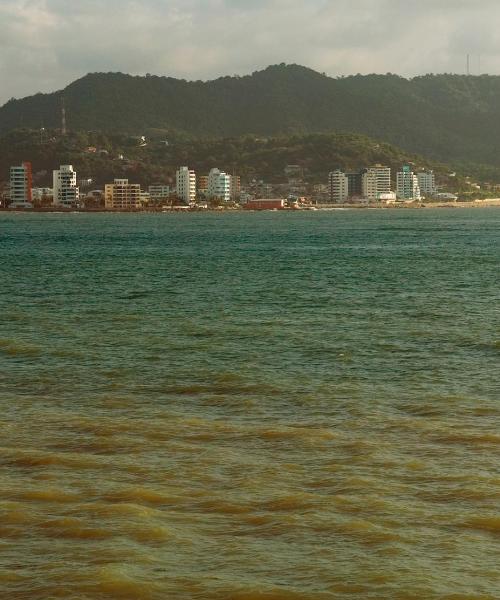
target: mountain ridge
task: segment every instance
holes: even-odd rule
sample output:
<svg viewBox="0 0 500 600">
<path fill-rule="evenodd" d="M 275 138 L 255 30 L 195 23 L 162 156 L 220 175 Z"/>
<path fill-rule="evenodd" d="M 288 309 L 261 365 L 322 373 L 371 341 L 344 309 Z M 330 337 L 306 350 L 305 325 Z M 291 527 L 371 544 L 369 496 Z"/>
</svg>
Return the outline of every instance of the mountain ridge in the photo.
<svg viewBox="0 0 500 600">
<path fill-rule="evenodd" d="M 10 101 L 0 108 L 0 133 L 21 127 L 36 128 L 57 128 L 60 123 L 61 102 L 64 96 L 69 127 L 76 131 L 96 131 L 141 134 L 152 128 L 201 138 L 228 137 L 250 134 L 268 136 L 345 132 L 366 135 L 431 158 L 444 161 L 470 161 L 500 165 L 500 76 L 424 75 L 409 79 L 393 74 L 354 75 L 334 78 L 299 65 L 280 64 L 243 76 L 227 76 L 208 81 L 192 81 L 154 75 L 140 76 L 121 73 L 90 73 L 76 80 L 61 90 Z"/>
</svg>

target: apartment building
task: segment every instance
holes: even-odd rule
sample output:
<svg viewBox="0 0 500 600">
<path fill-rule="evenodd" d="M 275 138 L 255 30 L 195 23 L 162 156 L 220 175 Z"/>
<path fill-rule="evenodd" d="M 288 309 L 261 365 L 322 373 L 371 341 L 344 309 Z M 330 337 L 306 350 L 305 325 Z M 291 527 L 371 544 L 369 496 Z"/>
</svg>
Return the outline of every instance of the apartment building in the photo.
<svg viewBox="0 0 500 600">
<path fill-rule="evenodd" d="M 391 169 L 380 164 L 355 172 L 344 173 L 342 170 L 338 169 L 330 173 L 329 178 L 329 185 L 330 201 L 336 203 L 344 203 L 348 198 L 357 199 L 366 199 L 372 201 L 378 200 L 385 195 L 390 194 L 391 190 Z"/>
<path fill-rule="evenodd" d="M 378 164 L 376 164 L 363 170 L 362 175 L 362 194 L 364 198 L 371 200 L 378 200 L 382 194 L 389 194 L 391 191 L 391 168 Z"/>
<path fill-rule="evenodd" d="M 65 208 L 73 208 L 79 203 L 79 189 L 77 185 L 77 175 L 72 165 L 61 165 L 59 170 L 53 170 L 53 204 Z"/>
<path fill-rule="evenodd" d="M 363 176 L 362 172 L 351 172 L 346 174 L 348 182 L 348 194 L 349 198 L 359 198 L 363 197 Z"/>
<path fill-rule="evenodd" d="M 437 191 L 436 186 L 436 180 L 435 176 L 434 171 L 430 170 L 428 171 L 422 171 L 417 173 L 418 182 L 421 194 L 426 197 L 431 197 L 435 195 Z"/>
<path fill-rule="evenodd" d="M 115 210 L 133 210 L 141 207 L 141 188 L 140 184 L 131 184 L 128 179 L 115 179 L 113 184 L 105 184 L 105 190 L 104 197 L 106 209 Z"/>
<path fill-rule="evenodd" d="M 236 175 L 231 175 L 230 182 L 230 196 L 232 201 L 235 202 L 239 201 L 241 193 L 241 177 Z"/>
<path fill-rule="evenodd" d="M 348 199 L 349 191 L 348 178 L 344 172 L 338 169 L 329 173 L 329 187 L 330 203 L 343 203 Z"/>
<path fill-rule="evenodd" d="M 30 162 L 24 162 L 19 166 L 12 166 L 10 169 L 10 207 L 16 207 L 31 206 L 32 198 L 32 167 Z"/>
<path fill-rule="evenodd" d="M 148 190 L 149 196 L 151 201 L 155 203 L 155 202 L 159 202 L 168 199 L 171 193 L 171 188 L 169 185 L 159 184 L 149 185 Z"/>
<path fill-rule="evenodd" d="M 188 205 L 195 202 L 196 198 L 196 175 L 194 171 L 189 169 L 189 167 L 185 166 L 179 168 L 176 173 L 176 191 L 178 198 Z"/>
<path fill-rule="evenodd" d="M 206 195 L 208 188 L 208 176 L 206 175 L 202 175 L 197 178 L 197 185 L 198 191 L 201 195 L 202 194 Z"/>
<path fill-rule="evenodd" d="M 207 197 L 210 199 L 218 199 L 226 203 L 231 201 L 231 176 L 224 172 L 216 168 L 212 168 L 208 176 Z"/>
<path fill-rule="evenodd" d="M 409 166 L 404 166 L 402 170 L 397 173 L 397 197 L 401 200 L 421 200 L 421 194 L 417 175 L 415 175 Z"/>
<path fill-rule="evenodd" d="M 361 177 L 362 183 L 362 192 L 361 197 L 372 201 L 377 200 L 379 194 L 378 189 L 378 185 L 377 174 L 374 170 L 370 169 L 365 169 L 362 173 Z"/>
</svg>

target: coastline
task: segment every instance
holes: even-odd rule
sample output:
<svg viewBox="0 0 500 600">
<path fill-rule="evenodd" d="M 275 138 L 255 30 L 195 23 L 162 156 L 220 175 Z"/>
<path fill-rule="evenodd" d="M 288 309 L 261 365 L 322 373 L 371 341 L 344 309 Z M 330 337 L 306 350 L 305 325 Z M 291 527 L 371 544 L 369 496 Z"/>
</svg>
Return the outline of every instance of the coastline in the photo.
<svg viewBox="0 0 500 600">
<path fill-rule="evenodd" d="M 432 209 L 471 209 L 500 207 L 500 198 L 483 200 L 479 199 L 462 202 L 411 202 L 384 204 L 332 204 L 309 207 L 266 210 L 247 209 L 243 207 L 192 208 L 186 207 L 156 207 L 127 210 L 113 210 L 102 208 L 82 208 L 66 209 L 59 207 L 49 207 L 15 208 L 1 207 L 0 212 L 11 213 L 97 213 L 109 214 L 176 213 L 189 213 L 198 212 L 202 213 L 253 212 L 315 212 L 341 210 L 409 210 Z"/>
</svg>

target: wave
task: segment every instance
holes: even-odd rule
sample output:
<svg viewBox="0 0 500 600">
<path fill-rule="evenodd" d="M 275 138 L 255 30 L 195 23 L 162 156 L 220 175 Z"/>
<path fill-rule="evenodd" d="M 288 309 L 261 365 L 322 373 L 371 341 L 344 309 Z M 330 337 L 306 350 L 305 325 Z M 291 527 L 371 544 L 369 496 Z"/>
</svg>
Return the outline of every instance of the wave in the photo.
<svg viewBox="0 0 500 600">
<path fill-rule="evenodd" d="M 488 516 L 474 517 L 464 523 L 465 528 L 475 529 L 491 533 L 500 536 L 500 515 L 492 515 Z"/>
<path fill-rule="evenodd" d="M 36 345 L 9 339 L 0 339 L 0 354 L 3 354 L 11 358 L 21 357 L 32 358 L 40 356 L 42 353 L 42 348 Z"/>
</svg>

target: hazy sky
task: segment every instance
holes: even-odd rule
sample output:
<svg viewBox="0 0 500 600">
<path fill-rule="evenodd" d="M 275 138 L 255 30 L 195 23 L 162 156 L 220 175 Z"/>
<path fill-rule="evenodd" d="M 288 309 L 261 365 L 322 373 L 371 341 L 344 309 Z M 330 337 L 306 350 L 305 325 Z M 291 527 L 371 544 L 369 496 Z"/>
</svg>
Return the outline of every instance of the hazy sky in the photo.
<svg viewBox="0 0 500 600">
<path fill-rule="evenodd" d="M 151 73 L 193 79 L 210 79 L 221 75 L 246 74 L 269 65 L 282 62 L 302 64 L 332 75 L 389 71 L 405 75 L 433 72 L 465 72 L 466 53 L 472 54 L 471 65 L 474 72 L 478 71 L 480 54 L 482 72 L 500 73 L 500 1 L 494 0 L 288 0 L 0 0 L 0 104 L 9 98 L 59 89 L 90 71 L 119 71 L 137 74 Z"/>
</svg>

